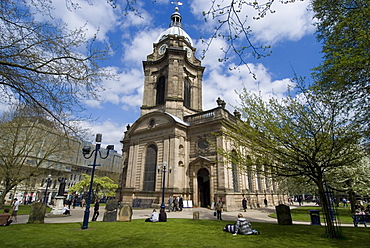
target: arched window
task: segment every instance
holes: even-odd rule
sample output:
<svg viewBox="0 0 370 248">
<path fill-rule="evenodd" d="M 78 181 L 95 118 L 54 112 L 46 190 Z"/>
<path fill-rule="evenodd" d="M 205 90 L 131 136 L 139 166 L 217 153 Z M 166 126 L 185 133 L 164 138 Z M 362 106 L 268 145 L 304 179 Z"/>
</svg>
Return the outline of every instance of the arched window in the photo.
<svg viewBox="0 0 370 248">
<path fill-rule="evenodd" d="M 144 179 L 143 186 L 143 190 L 146 191 L 155 191 L 155 180 L 156 176 L 157 156 L 157 148 L 155 145 L 151 145 L 147 147 L 145 161 Z"/>
<path fill-rule="evenodd" d="M 156 88 L 156 105 L 163 104 L 165 99 L 165 77 L 163 76 L 161 77 L 160 77 L 157 83 Z"/>
<path fill-rule="evenodd" d="M 190 108 L 191 96 L 190 84 L 189 79 L 186 78 L 184 84 L 184 106 Z"/>
<path fill-rule="evenodd" d="M 233 150 L 232 153 L 232 170 L 233 186 L 234 192 L 239 192 L 239 184 L 238 175 L 237 158 L 237 154 L 235 150 Z"/>
</svg>

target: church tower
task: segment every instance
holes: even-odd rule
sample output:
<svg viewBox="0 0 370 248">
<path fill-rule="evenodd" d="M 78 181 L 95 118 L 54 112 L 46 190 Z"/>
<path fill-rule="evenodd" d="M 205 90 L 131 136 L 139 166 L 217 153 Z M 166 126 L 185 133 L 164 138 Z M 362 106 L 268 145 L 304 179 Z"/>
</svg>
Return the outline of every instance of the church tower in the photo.
<svg viewBox="0 0 370 248">
<path fill-rule="evenodd" d="M 182 18 L 176 6 L 175 11 L 171 16 L 171 22 L 168 29 L 161 33 L 156 41 L 153 45 L 153 53 L 147 56 L 147 60 L 143 62 L 145 76 L 143 102 L 141 109 L 141 116 L 154 111 L 161 111 L 169 113 L 182 119 L 186 115 L 194 114 L 202 111 L 202 79 L 204 68 L 199 60 L 195 57 L 195 49 L 191 38 L 182 28 Z"/>
</svg>

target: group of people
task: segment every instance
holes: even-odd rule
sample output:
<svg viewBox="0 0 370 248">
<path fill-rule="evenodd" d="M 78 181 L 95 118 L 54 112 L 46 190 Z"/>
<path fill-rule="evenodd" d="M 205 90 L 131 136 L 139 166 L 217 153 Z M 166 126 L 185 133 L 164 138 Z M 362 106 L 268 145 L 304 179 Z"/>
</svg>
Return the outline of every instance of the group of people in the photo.
<svg viewBox="0 0 370 248">
<path fill-rule="evenodd" d="M 157 209 L 153 209 L 151 216 L 151 217 L 146 219 L 145 222 L 167 222 L 167 215 L 164 208 L 161 208 L 159 213 L 155 210 Z"/>
<path fill-rule="evenodd" d="M 9 208 L 5 208 L 3 213 L 1 214 L 0 215 L 0 226 L 8 226 L 12 223 L 14 218 L 14 223 L 18 222 L 17 221 L 17 215 L 20 202 L 19 202 L 17 198 L 14 198 L 12 206 L 12 212 L 10 215 L 10 210 Z"/>
<path fill-rule="evenodd" d="M 168 208 L 169 212 L 176 211 L 182 211 L 183 207 L 183 199 L 181 195 L 178 197 L 174 196 L 170 196 L 168 202 Z"/>
<path fill-rule="evenodd" d="M 362 205 L 358 203 L 356 204 L 355 205 L 355 214 L 358 215 L 370 215 L 370 204 L 368 204 L 366 208 Z"/>
<path fill-rule="evenodd" d="M 234 225 L 230 224 L 226 225 L 223 231 L 229 232 L 235 235 L 240 234 L 244 235 L 259 234 L 259 232 L 252 229 L 252 225 L 245 219 L 241 213 L 238 216 L 237 222 Z M 4 209 L 4 213 L 0 214 L 0 226 L 9 226 L 13 221 L 13 217 L 15 223 L 17 220 L 17 214 L 19 203 L 16 197 L 13 203 L 13 209 L 12 214 L 9 214 L 10 210 L 9 208 Z M 167 222 L 167 215 L 164 208 L 161 208 L 159 214 L 154 208 L 151 215 L 151 216 L 144 221 L 146 222 Z M 216 215 L 218 220 L 222 220 L 222 214 L 224 202 L 221 197 L 215 205 Z M 94 205 L 94 212 L 93 216 L 92 221 L 96 221 L 99 215 L 99 200 L 97 199 Z M 177 199 L 175 195 L 173 202 L 174 206 L 174 211 L 178 210 L 182 211 L 182 206 L 178 203 L 182 197 Z M 64 204 L 63 214 L 70 215 L 70 209 Z M 243 209 L 244 207 L 244 197 L 243 202 Z M 180 206 L 177 208 L 177 204 Z M 369 208 L 366 210 L 370 210 Z"/>
<path fill-rule="evenodd" d="M 241 213 L 239 213 L 238 216 L 238 218 L 235 224 L 227 224 L 223 230 L 223 231 L 232 233 L 234 235 L 240 234 L 243 235 L 254 235 L 261 234 L 256 230 L 252 229 L 252 225 L 250 224 L 246 218 L 245 219 Z"/>
</svg>

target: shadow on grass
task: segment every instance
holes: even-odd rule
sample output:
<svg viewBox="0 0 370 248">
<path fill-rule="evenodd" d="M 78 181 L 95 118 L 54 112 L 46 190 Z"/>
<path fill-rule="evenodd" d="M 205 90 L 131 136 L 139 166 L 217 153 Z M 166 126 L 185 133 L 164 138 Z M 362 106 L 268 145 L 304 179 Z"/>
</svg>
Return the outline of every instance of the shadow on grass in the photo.
<svg viewBox="0 0 370 248">
<path fill-rule="evenodd" d="M 3 238 L 1 247 L 66 247 L 70 248 L 77 247 L 170 247 L 274 247 L 348 247 L 356 243 L 356 247 L 367 247 L 370 240 L 369 229 L 365 228 L 343 228 L 343 233 L 347 238 L 343 240 L 332 240 L 324 237 L 325 228 L 320 226 L 295 225 L 287 226 L 265 223 L 252 223 L 254 228 L 261 232 L 261 235 L 252 235 L 248 236 L 242 235 L 232 236 L 234 235 L 222 231 L 223 226 L 232 222 L 227 221 L 205 220 L 194 221 L 189 219 L 170 219 L 165 223 L 147 223 L 142 220 L 134 220 L 130 222 L 89 222 L 89 229 L 81 230 L 81 223 L 55 224 L 19 224 L 1 228 L 1 234 Z"/>
</svg>

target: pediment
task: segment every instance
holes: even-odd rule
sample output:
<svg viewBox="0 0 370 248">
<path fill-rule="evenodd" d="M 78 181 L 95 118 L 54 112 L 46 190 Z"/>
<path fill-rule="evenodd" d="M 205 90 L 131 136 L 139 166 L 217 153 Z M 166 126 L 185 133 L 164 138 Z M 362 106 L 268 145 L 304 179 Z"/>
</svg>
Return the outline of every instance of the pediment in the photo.
<svg viewBox="0 0 370 248">
<path fill-rule="evenodd" d="M 147 114 L 141 117 L 133 123 L 133 124 L 127 132 L 127 134 L 148 131 L 154 131 L 155 129 L 175 126 L 175 125 L 184 127 L 189 126 L 189 124 L 181 120 L 181 119 L 166 112 L 155 111 Z"/>
<path fill-rule="evenodd" d="M 210 164 L 215 164 L 216 162 L 208 158 L 201 156 L 198 157 L 191 162 L 190 161 L 190 165 L 197 164 L 203 164 L 208 163 L 206 164 L 212 163 Z"/>
</svg>

